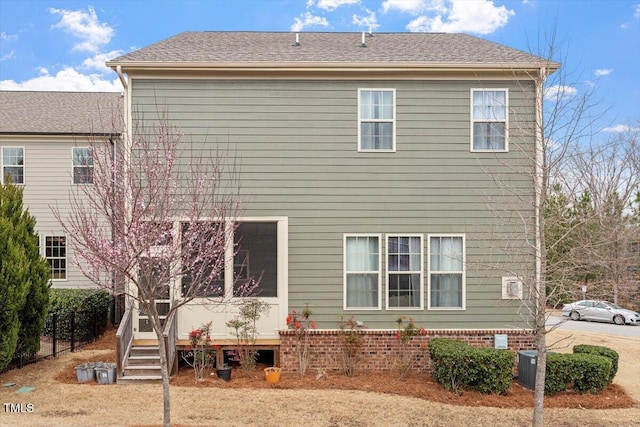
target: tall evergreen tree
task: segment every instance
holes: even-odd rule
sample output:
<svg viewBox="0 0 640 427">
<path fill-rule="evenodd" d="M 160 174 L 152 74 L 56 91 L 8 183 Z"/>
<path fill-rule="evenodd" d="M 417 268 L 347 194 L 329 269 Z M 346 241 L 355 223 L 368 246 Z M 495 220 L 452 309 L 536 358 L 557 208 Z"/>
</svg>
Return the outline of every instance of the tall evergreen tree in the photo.
<svg viewBox="0 0 640 427">
<path fill-rule="evenodd" d="M 26 354 L 33 354 L 39 350 L 41 334 L 49 301 L 49 266 L 46 260 L 40 256 L 38 246 L 38 237 L 35 231 L 35 220 L 23 206 L 23 189 L 6 182 L 0 189 L 0 300 L 4 301 L 0 309 L 0 369 L 8 364 L 17 350 Z"/>
</svg>

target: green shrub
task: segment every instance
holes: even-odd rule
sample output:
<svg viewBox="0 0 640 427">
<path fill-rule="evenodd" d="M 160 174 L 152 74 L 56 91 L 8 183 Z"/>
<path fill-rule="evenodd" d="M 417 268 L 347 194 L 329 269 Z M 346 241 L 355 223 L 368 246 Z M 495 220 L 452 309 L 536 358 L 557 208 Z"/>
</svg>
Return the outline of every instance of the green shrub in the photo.
<svg viewBox="0 0 640 427">
<path fill-rule="evenodd" d="M 571 354 L 573 369 L 574 390 L 583 393 L 589 393 L 596 394 L 604 390 L 609 383 L 609 379 L 612 368 L 612 363 L 609 358 L 595 354 L 583 353 Z"/>
<path fill-rule="evenodd" d="M 566 390 L 572 381 L 573 375 L 573 364 L 569 354 L 551 353 L 547 353 L 546 364 L 545 387 L 544 389 L 545 395 L 551 395 Z"/>
<path fill-rule="evenodd" d="M 448 390 L 459 393 L 463 390 L 477 390 L 484 394 L 493 393 L 502 394 L 508 392 L 513 379 L 512 370 L 515 359 L 515 354 L 509 351 L 486 348 L 474 348 L 463 342 L 455 340 L 438 338 L 430 341 L 429 346 L 430 356 L 433 362 L 432 371 L 432 376 Z"/>
<path fill-rule="evenodd" d="M 71 339 L 71 322 L 73 313 L 75 328 L 74 338 L 83 342 L 94 338 L 94 330 L 92 326 L 95 320 L 100 326 L 105 327 L 107 323 L 108 311 L 111 300 L 111 297 L 107 291 L 95 289 L 51 289 L 49 315 L 45 324 L 44 333 L 47 337 L 53 335 L 53 314 L 57 316 L 57 326 L 56 335 L 58 339 Z"/>
<path fill-rule="evenodd" d="M 618 370 L 618 366 L 619 356 L 617 352 L 607 347 L 602 346 L 586 345 L 577 345 L 573 347 L 573 354 L 582 353 L 594 354 L 606 357 L 610 359 L 612 363 L 612 366 L 608 380 L 608 384 L 612 382 Z"/>
<path fill-rule="evenodd" d="M 545 394 L 550 395 L 567 390 L 570 385 L 573 384 L 573 389 L 581 393 L 598 393 L 606 388 L 612 367 L 612 362 L 609 358 L 595 354 L 589 353 L 578 353 L 570 354 L 548 353 L 547 357 L 545 387 Z"/>
</svg>

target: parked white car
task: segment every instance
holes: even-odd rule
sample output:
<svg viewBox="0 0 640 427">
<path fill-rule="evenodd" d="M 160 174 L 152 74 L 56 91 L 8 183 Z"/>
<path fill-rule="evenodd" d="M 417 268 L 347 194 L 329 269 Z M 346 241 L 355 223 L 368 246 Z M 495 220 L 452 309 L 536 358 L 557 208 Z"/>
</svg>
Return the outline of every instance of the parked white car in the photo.
<svg viewBox="0 0 640 427">
<path fill-rule="evenodd" d="M 564 304 L 562 311 L 562 315 L 571 318 L 571 320 L 584 320 L 608 322 L 612 322 L 618 325 L 630 324 L 635 325 L 640 324 L 640 314 L 631 310 L 625 309 L 616 304 L 607 301 L 587 300 L 582 300 L 569 304 Z"/>
</svg>

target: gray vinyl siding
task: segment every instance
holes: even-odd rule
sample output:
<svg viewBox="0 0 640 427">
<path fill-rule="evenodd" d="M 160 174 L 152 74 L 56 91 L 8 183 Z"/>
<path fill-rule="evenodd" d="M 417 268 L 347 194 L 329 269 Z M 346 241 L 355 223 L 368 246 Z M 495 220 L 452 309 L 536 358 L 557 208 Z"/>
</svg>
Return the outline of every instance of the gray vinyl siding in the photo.
<svg viewBox="0 0 640 427">
<path fill-rule="evenodd" d="M 524 326 L 518 313 L 519 301 L 501 300 L 501 277 L 513 275 L 505 271 L 528 273 L 533 269 L 532 249 L 523 241 L 521 217 L 531 220 L 534 211 L 520 199 L 532 199 L 533 142 L 534 98 L 532 82 L 488 81 L 251 81 L 131 79 L 133 119 L 144 118 L 147 124 L 157 117 L 156 109 L 168 111 L 170 123 L 184 133 L 184 142 L 228 148 L 238 159 L 245 216 L 287 216 L 289 220 L 289 308 L 301 308 L 308 302 L 322 328 L 336 328 L 336 315 L 354 315 L 370 328 L 394 328 L 397 316 L 407 314 L 423 327 L 468 329 Z M 343 234 L 383 233 L 382 311 L 343 311 Z M 466 238 L 466 311 L 427 311 L 427 234 L 464 234 Z M 417 233 L 424 234 L 424 310 L 385 311 L 386 285 L 385 234 Z M 470 153 L 470 88 L 509 88 L 510 136 L 509 153 Z M 396 88 L 396 153 L 358 153 L 357 148 L 357 88 Z M 520 248 L 505 255 L 505 242 Z M 488 266 L 496 262 L 505 267 L 504 273 Z M 495 181 L 508 183 L 507 189 Z"/>
<path fill-rule="evenodd" d="M 0 146 L 21 146 L 25 148 L 25 182 L 23 186 L 23 204 L 36 219 L 36 230 L 39 234 L 41 253 L 44 257 L 45 236 L 61 236 L 66 234 L 52 212 L 52 208 L 56 206 L 60 209 L 61 214 L 66 215 L 69 210 L 69 203 L 72 186 L 72 146 L 90 146 L 88 141 L 70 139 L 62 140 L 58 137 L 54 137 L 50 140 L 44 140 L 40 137 L 31 140 L 23 137 L 14 139 L 8 136 L 0 139 Z M 92 288 L 96 286 L 86 278 L 73 263 L 73 249 L 68 235 L 66 239 L 67 262 L 67 280 L 52 280 L 52 288 Z"/>
</svg>

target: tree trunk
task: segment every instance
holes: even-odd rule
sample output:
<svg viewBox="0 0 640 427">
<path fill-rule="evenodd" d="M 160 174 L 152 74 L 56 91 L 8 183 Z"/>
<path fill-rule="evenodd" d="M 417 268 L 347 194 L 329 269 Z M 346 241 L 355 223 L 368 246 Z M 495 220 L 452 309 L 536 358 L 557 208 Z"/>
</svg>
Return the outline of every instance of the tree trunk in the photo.
<svg viewBox="0 0 640 427">
<path fill-rule="evenodd" d="M 168 362 L 166 357 L 167 353 L 162 330 L 156 330 L 156 334 L 158 339 L 162 381 L 163 401 L 163 423 L 164 427 L 170 427 L 171 422 L 170 407 L 169 373 Z"/>
<path fill-rule="evenodd" d="M 536 314 L 536 343 L 537 357 L 535 383 L 534 398 L 534 404 L 532 422 L 532 427 L 540 427 L 544 426 L 544 394 L 546 370 L 546 357 L 547 353 L 546 342 L 546 330 L 545 326 L 546 316 L 544 309 L 540 309 L 545 305 L 539 304 Z"/>
</svg>

